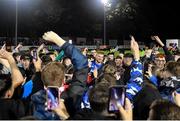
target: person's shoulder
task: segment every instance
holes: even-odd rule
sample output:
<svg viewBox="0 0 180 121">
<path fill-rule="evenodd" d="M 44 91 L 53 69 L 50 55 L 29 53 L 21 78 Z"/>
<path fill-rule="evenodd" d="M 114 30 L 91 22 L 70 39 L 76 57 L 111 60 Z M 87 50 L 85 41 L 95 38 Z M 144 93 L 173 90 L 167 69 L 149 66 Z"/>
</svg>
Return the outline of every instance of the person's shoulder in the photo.
<svg viewBox="0 0 180 121">
<path fill-rule="evenodd" d="M 35 102 L 41 102 L 41 101 L 46 99 L 46 91 L 44 90 L 39 90 L 39 91 L 35 93 L 31 96 L 31 100 Z"/>
</svg>

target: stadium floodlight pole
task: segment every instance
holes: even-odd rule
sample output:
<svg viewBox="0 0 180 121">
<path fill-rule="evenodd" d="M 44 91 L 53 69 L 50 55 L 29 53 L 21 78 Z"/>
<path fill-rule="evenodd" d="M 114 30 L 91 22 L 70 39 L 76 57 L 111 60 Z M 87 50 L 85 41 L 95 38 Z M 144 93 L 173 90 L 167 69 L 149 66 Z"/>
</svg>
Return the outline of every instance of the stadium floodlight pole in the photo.
<svg viewBox="0 0 180 121">
<path fill-rule="evenodd" d="M 108 0 L 101 0 L 101 1 L 104 6 L 104 45 L 106 45 L 106 5 L 108 4 Z"/>
<path fill-rule="evenodd" d="M 15 46 L 17 46 L 18 32 L 18 0 L 15 0 L 16 4 L 16 8 L 15 13 L 16 14 L 15 17 Z"/>
</svg>

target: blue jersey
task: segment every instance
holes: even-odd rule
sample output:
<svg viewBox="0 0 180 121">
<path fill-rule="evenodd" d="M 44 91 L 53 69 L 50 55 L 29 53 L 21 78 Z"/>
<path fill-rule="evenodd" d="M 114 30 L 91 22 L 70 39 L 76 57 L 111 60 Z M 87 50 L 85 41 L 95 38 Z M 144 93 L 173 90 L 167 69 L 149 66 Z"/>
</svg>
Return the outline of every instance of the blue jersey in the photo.
<svg viewBox="0 0 180 121">
<path fill-rule="evenodd" d="M 98 64 L 98 63 L 95 62 L 97 61 L 92 61 L 90 69 L 90 72 L 94 72 L 95 69 L 97 69 L 97 70 L 101 68 L 103 65 L 102 63 Z"/>
<path fill-rule="evenodd" d="M 143 67 L 141 62 L 137 61 L 133 61 L 131 65 L 131 69 L 130 74 L 131 77 L 129 81 L 128 79 L 126 93 L 127 98 L 131 100 L 132 101 L 135 95 L 142 89 L 143 77 Z"/>
</svg>

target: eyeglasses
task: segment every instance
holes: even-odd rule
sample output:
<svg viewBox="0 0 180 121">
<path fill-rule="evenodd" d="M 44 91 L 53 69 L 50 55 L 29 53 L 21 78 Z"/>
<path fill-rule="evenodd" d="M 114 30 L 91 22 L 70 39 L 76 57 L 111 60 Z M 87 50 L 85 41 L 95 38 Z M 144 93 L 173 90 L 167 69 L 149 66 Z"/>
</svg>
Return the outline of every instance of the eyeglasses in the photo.
<svg viewBox="0 0 180 121">
<path fill-rule="evenodd" d="M 167 62 L 164 60 L 155 59 L 155 61 L 160 62 Z"/>
</svg>

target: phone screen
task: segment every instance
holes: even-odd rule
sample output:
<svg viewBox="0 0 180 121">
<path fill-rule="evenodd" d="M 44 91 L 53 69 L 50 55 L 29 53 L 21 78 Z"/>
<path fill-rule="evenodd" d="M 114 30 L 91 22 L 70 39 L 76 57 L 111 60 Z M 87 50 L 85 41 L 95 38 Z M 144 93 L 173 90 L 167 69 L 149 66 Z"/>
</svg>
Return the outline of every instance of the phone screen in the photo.
<svg viewBox="0 0 180 121">
<path fill-rule="evenodd" d="M 125 103 L 125 87 L 123 86 L 113 86 L 115 87 L 111 87 L 109 91 L 110 93 L 109 98 L 108 111 L 114 113 L 115 112 L 119 112 L 118 104 L 119 105 L 120 105 L 124 107 Z"/>
<path fill-rule="evenodd" d="M 36 61 L 38 59 L 37 55 L 37 51 L 35 50 L 33 50 L 33 57 Z"/>
<path fill-rule="evenodd" d="M 59 105 L 59 88 L 57 87 L 48 87 L 47 90 L 47 106 L 48 110 L 51 110 L 55 108 Z"/>
</svg>

